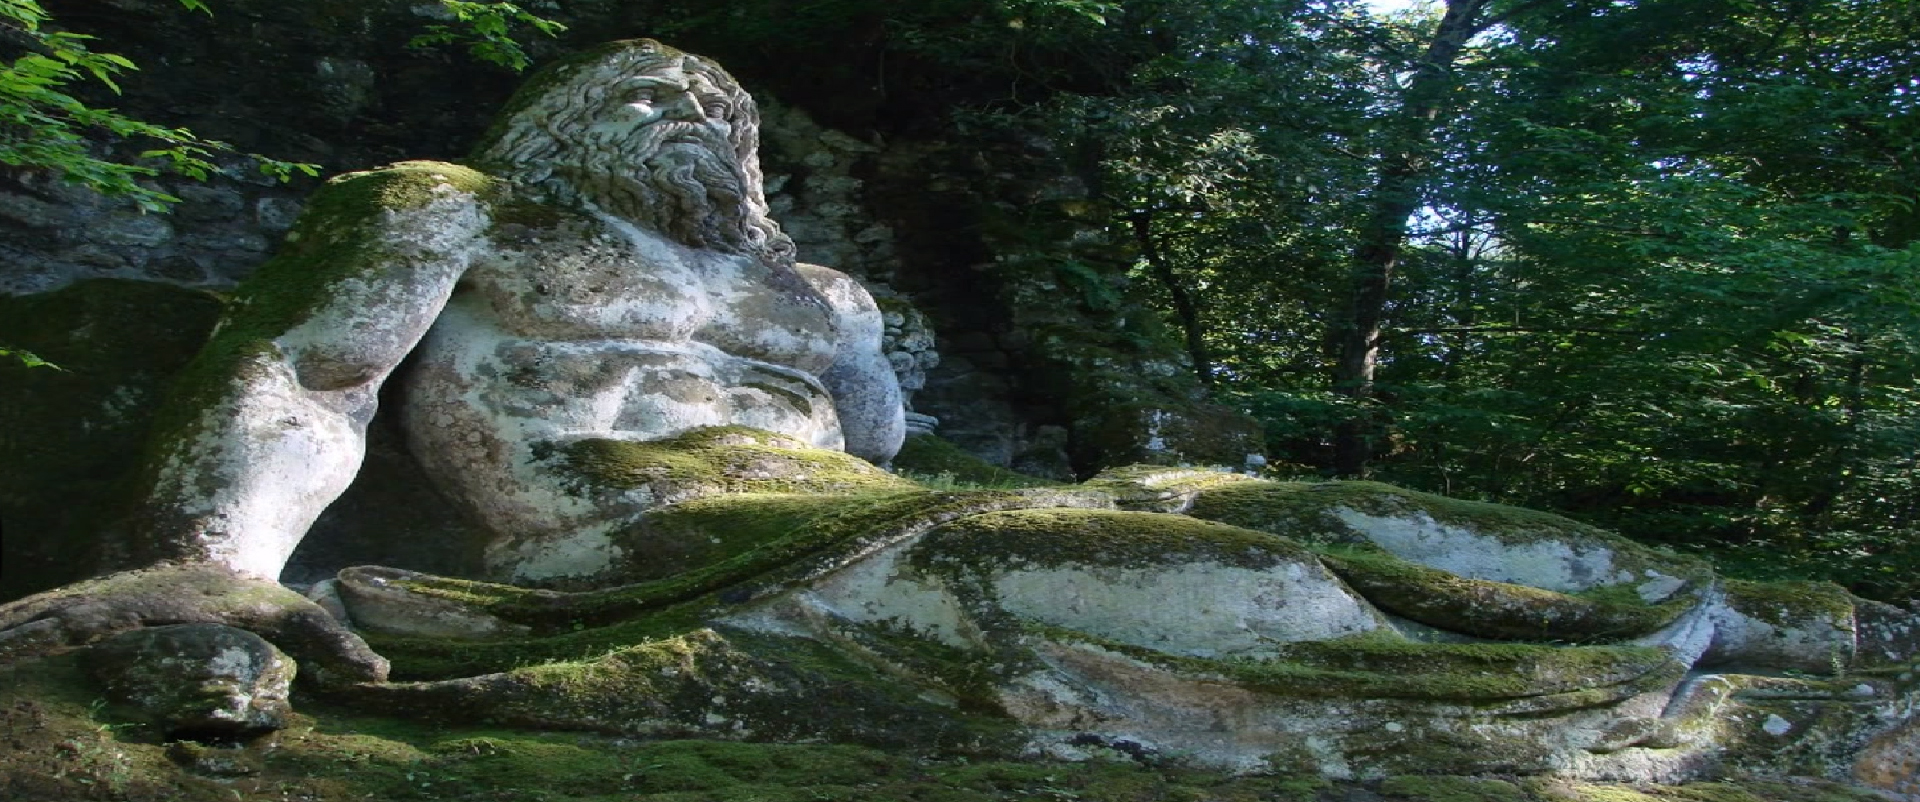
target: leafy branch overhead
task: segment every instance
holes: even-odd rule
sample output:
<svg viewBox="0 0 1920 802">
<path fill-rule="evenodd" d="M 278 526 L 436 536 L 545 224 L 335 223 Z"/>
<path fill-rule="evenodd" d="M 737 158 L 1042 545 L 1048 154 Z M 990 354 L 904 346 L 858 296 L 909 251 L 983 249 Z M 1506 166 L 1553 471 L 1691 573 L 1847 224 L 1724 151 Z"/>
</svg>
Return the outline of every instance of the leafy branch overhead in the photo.
<svg viewBox="0 0 1920 802">
<path fill-rule="evenodd" d="M 15 360 L 29 368 L 44 367 L 56 370 L 65 370 L 59 366 L 46 360 L 29 351 L 19 349 L 0 346 L 0 362 Z"/>
<path fill-rule="evenodd" d="M 65 180 L 109 196 L 125 198 L 147 211 L 163 211 L 179 199 L 144 181 L 166 173 L 202 180 L 222 169 L 213 159 L 231 149 L 224 143 L 200 137 L 189 130 L 136 119 L 113 110 L 90 105 L 76 96 L 77 86 L 91 82 L 119 94 L 118 77 L 139 68 L 121 55 L 92 50 L 90 36 L 55 29 L 47 11 L 36 0 L 0 0 L 0 31 L 21 54 L 0 65 L 0 165 L 51 170 Z M 317 166 L 252 155 L 261 173 L 283 181 L 296 174 L 317 175 Z M 102 137 L 147 145 L 133 160 L 103 159 L 94 142 Z M 202 0 L 177 0 L 187 10 L 209 12 Z"/>
<path fill-rule="evenodd" d="M 519 72 L 530 66 L 531 60 L 515 36 L 524 27 L 551 38 L 567 28 L 563 24 L 531 13 L 512 3 L 496 0 L 489 2 L 472 2 L 468 0 L 440 0 L 440 5 L 454 24 L 435 24 L 428 26 L 427 32 L 411 38 L 409 47 L 421 49 L 444 45 L 463 44 L 475 59 Z"/>
<path fill-rule="evenodd" d="M 0 38 L 20 54 L 0 65 L 0 165 L 49 170 L 66 181 L 106 195 L 126 199 L 146 211 L 163 211 L 179 200 L 148 181 L 165 174 L 201 181 L 225 170 L 215 159 L 232 151 L 228 144 L 201 136 L 188 129 L 139 119 L 83 101 L 78 90 L 89 83 L 119 95 L 121 77 L 140 68 L 122 55 L 94 50 L 92 36 L 58 29 L 48 11 L 36 0 L 0 0 Z M 524 27 L 551 36 L 565 28 L 560 23 L 536 16 L 511 3 L 441 0 L 453 24 L 437 24 L 411 42 L 414 48 L 461 42 L 475 58 L 520 72 L 530 59 L 513 36 Z M 283 182 L 297 175 L 318 176 L 318 166 L 246 153 L 261 174 Z M 142 147 L 130 159 L 104 155 L 98 143 L 103 140 Z M 185 10 L 211 14 L 204 0 L 176 0 Z"/>
</svg>

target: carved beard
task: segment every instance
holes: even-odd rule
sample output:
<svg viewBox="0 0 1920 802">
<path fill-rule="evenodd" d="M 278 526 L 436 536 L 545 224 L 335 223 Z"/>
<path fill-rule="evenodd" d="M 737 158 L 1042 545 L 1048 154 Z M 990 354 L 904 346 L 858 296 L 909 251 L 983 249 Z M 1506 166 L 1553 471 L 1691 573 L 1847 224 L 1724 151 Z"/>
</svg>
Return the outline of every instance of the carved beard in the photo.
<svg viewBox="0 0 1920 802">
<path fill-rule="evenodd" d="M 728 137 L 711 126 L 679 121 L 661 121 L 639 128 L 627 141 L 613 145 L 616 157 L 569 177 L 574 187 L 602 209 L 689 246 L 732 253 L 752 253 L 765 247 L 766 234 L 755 224 L 759 216 L 748 202 L 747 183 Z M 615 172 L 607 167 L 629 167 L 631 172 Z"/>
</svg>

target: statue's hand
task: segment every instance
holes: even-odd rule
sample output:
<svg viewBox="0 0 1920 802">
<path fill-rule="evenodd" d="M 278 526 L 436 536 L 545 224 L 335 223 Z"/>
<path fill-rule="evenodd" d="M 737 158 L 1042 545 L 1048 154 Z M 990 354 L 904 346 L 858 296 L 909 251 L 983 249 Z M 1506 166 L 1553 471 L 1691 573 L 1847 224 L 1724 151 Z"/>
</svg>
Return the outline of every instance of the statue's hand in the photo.
<svg viewBox="0 0 1920 802">
<path fill-rule="evenodd" d="M 390 665 L 361 639 L 312 602 L 278 583 L 207 564 L 167 564 L 88 580 L 0 606 L 0 662 L 82 645 L 138 627 L 185 623 L 219 623 L 253 631 L 269 640 L 300 662 L 301 676 L 330 687 L 385 680 Z"/>
</svg>

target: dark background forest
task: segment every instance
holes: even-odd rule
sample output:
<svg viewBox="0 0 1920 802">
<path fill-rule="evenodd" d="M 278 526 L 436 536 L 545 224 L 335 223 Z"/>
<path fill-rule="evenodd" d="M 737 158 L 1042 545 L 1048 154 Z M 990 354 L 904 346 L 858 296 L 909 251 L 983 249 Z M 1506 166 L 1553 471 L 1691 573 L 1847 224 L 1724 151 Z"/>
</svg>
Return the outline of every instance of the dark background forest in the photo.
<svg viewBox="0 0 1920 802">
<path fill-rule="evenodd" d="M 752 90 L 885 151 L 865 173 L 873 215 L 899 232 L 901 261 L 926 267 L 883 277 L 932 317 L 944 353 L 966 355 L 968 338 L 994 337 L 1009 410 L 1013 424 L 1066 438 L 1054 470 L 1084 476 L 1124 454 L 1097 444 L 1098 416 L 1117 396 L 1088 387 L 1151 378 L 1154 394 L 1256 420 L 1269 474 L 1291 478 L 1367 478 L 1450 495 L 1553 510 L 1679 549 L 1712 552 L 1733 575 L 1830 579 L 1885 600 L 1920 596 L 1920 207 L 1920 5 L 1906 0 L 1450 0 L 1383 15 L 1351 0 L 792 0 L 452 3 L 433 15 L 393 2 L 210 2 L 47 1 L 47 21 L 8 12 L 12 67 L 0 80 L 0 160 L 25 175 L 50 171 L 163 211 L 167 171 L 231 172 L 247 151 L 333 173 L 403 158 L 459 158 L 519 79 L 512 67 L 605 39 L 648 35 L 721 61 Z M 922 407 L 960 422 L 975 399 L 934 381 Z M 1019 468 L 1019 450 L 969 443 L 964 425 L 953 439 Z M 360 82 L 315 78 L 316 66 L 371 76 Z"/>
</svg>

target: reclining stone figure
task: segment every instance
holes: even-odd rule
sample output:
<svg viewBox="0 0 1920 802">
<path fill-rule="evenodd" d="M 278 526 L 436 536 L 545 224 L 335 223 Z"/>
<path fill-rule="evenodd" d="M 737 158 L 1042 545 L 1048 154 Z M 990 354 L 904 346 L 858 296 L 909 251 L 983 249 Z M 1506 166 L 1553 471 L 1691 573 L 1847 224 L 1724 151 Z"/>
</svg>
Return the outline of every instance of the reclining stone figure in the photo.
<svg viewBox="0 0 1920 802">
<path fill-rule="evenodd" d="M 1910 794 L 1913 788 L 1916 615 L 1830 588 L 1726 582 L 1700 561 L 1664 554 L 1556 517 L 1360 484 L 1295 485 L 1192 470 L 1120 469 L 1081 486 L 970 492 L 931 491 L 878 469 L 902 445 L 902 408 L 871 296 L 848 276 L 795 261 L 791 242 L 765 214 L 753 101 L 713 63 L 643 40 L 610 44 L 542 72 L 525 87 L 468 166 L 417 161 L 337 178 L 315 198 L 280 255 L 245 286 L 158 425 L 140 529 L 124 548 L 133 569 L 0 607 L 0 659 L 75 646 L 143 625 L 215 621 L 254 630 L 292 652 L 307 676 L 388 709 L 647 735 L 863 737 L 866 725 L 795 717 L 824 686 L 798 677 L 780 649 L 825 649 L 917 690 L 899 721 L 942 722 L 985 707 L 1017 725 L 1019 746 L 1061 754 L 1166 755 L 1237 769 L 1371 776 L 1392 772 L 1542 772 L 1652 780 L 1692 778 L 1789 752 L 1823 772 Z M 406 360 L 400 415 L 413 452 L 436 485 L 490 534 L 484 577 L 447 578 L 366 566 L 340 573 L 340 611 L 424 682 L 387 682 L 388 662 L 330 614 L 273 581 L 320 511 L 355 477 L 380 384 Z M 675 631 L 676 663 L 641 673 L 633 642 Z M 529 658 L 606 652 L 568 682 Z M 886 695 L 837 688 L 881 715 Z"/>
</svg>

